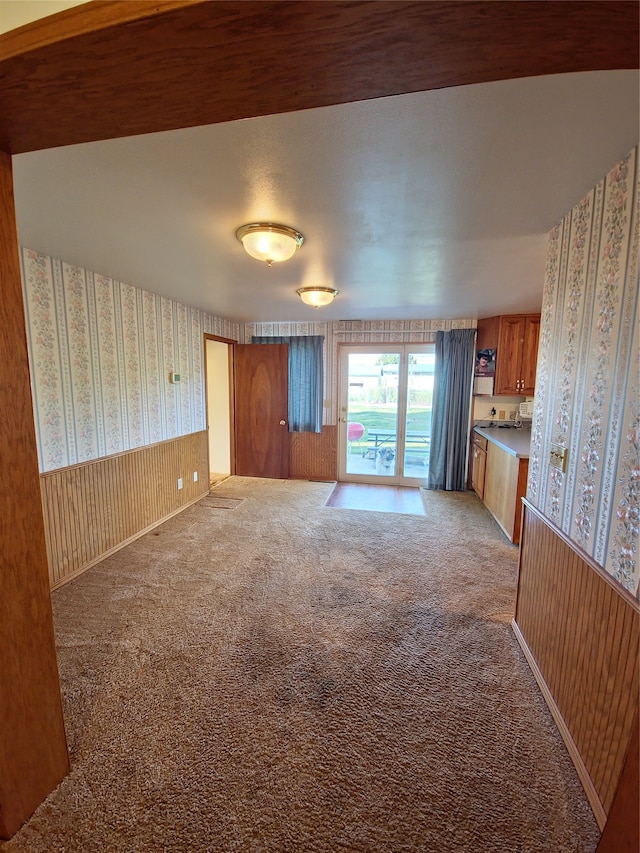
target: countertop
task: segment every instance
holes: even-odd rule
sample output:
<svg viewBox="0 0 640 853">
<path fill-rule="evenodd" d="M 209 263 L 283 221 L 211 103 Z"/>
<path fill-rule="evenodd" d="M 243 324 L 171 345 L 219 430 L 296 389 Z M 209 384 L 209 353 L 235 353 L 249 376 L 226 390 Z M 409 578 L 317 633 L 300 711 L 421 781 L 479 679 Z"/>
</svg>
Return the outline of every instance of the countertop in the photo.
<svg viewBox="0 0 640 853">
<path fill-rule="evenodd" d="M 529 459 L 530 452 L 531 432 L 531 428 L 508 428 L 508 429 L 496 427 L 486 428 L 475 426 L 474 431 L 491 441 L 503 450 L 521 459 Z"/>
</svg>

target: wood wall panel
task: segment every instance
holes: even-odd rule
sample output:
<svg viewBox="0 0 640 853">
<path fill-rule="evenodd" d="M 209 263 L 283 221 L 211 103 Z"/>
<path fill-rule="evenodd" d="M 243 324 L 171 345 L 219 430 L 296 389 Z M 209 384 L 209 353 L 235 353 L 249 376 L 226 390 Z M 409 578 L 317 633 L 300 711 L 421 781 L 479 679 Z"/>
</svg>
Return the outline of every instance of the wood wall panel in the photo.
<svg viewBox="0 0 640 853">
<path fill-rule="evenodd" d="M 324 480 L 337 480 L 337 425 L 323 426 L 322 433 L 290 433 L 290 477 L 297 479 Z"/>
<path fill-rule="evenodd" d="M 164 520 L 197 500 L 208 492 L 207 432 L 201 431 L 186 436 L 93 461 L 46 473 L 40 476 L 40 483 L 51 589 L 57 587 Z M 177 490 L 177 478 L 183 479 L 183 490 Z M 193 471 L 198 471 L 198 482 L 193 481 Z"/>
<path fill-rule="evenodd" d="M 604 826 L 620 779 L 638 711 L 638 684 L 640 604 L 546 519 L 537 509 L 525 501 L 516 613 L 514 628 L 568 747 L 600 825 Z"/>
<path fill-rule="evenodd" d="M 194 2 L 187 0 L 96 0 L 0 36 L 0 148 L 15 153 L 95 140 L 207 124 L 439 88 L 545 74 L 638 67 L 638 2 L 613 0 L 575 0 L 568 2 L 493 0 L 409 2 L 402 0 L 317 0 Z M 247 73 L 247 56 L 260 73 Z"/>
<path fill-rule="evenodd" d="M 25 329 L 22 289 L 14 217 L 13 185 L 10 158 L 0 152 L 0 281 L 2 285 L 2 321 L 0 325 L 0 358 L 3 368 L 0 391 L 0 588 L 0 838 L 10 838 L 68 771 L 68 759 L 60 696 L 45 548 L 45 534 L 39 498 L 39 478 Z"/>
<path fill-rule="evenodd" d="M 637 714 L 632 727 L 632 737 L 622 774 L 604 830 L 597 849 L 596 853 L 637 853 L 640 848 L 640 819 L 638 802 L 640 787 L 640 763 L 639 720 Z"/>
</svg>

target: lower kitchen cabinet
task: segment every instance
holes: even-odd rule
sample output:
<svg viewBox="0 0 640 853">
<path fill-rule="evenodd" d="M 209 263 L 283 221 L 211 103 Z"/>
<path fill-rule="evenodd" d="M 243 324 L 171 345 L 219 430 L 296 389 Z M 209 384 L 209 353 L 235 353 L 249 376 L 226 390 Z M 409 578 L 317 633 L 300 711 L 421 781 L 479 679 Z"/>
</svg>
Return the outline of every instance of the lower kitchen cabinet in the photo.
<svg viewBox="0 0 640 853">
<path fill-rule="evenodd" d="M 484 488 L 488 440 L 476 433 L 473 433 L 472 449 L 471 481 L 472 487 L 480 499 L 484 499 Z"/>
<path fill-rule="evenodd" d="M 521 498 L 525 496 L 528 476 L 528 459 L 515 456 L 489 441 L 487 446 L 483 498 L 485 504 L 508 537 L 514 543 L 519 543 L 520 537 L 522 503 Z"/>
</svg>

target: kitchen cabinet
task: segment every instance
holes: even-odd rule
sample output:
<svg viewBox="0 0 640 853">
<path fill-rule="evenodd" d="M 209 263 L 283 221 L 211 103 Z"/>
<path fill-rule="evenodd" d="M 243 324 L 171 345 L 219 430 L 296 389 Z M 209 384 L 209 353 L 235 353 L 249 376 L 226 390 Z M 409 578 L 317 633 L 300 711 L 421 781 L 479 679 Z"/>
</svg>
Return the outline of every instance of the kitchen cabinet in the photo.
<svg viewBox="0 0 640 853">
<path fill-rule="evenodd" d="M 535 377 L 540 324 L 540 315 L 514 315 L 500 318 L 499 332 L 496 359 L 496 368 L 494 394 L 499 395 L 519 394 L 524 395 L 533 395 L 535 388 Z"/>
<path fill-rule="evenodd" d="M 528 458 L 520 458 L 504 450 L 494 443 L 489 441 L 486 457 L 486 468 L 483 501 L 510 540 L 515 544 L 519 543 L 520 537 L 522 503 L 521 498 L 525 496 L 528 472 Z"/>
<path fill-rule="evenodd" d="M 493 392 L 495 396 L 510 396 L 514 395 L 533 396 L 535 391 L 535 378 L 540 326 L 540 314 L 516 314 L 488 318 L 478 321 L 477 349 L 496 348 L 496 367 Z"/>
<path fill-rule="evenodd" d="M 488 440 L 474 431 L 473 435 L 472 450 L 471 482 L 472 487 L 481 500 L 484 496 L 485 472 L 486 468 L 487 448 Z"/>
</svg>

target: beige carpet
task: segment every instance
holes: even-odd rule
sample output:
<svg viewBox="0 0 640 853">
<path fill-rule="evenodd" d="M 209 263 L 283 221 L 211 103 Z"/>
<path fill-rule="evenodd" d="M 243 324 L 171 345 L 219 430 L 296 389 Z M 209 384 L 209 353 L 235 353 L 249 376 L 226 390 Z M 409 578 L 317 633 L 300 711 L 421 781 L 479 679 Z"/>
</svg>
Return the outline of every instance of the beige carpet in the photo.
<svg viewBox="0 0 640 853">
<path fill-rule="evenodd" d="M 599 834 L 574 770 L 511 631 L 518 554 L 472 494 L 425 493 L 426 518 L 323 507 L 333 484 L 233 478 L 216 490 L 236 508 L 216 509 L 207 498 L 54 593 L 54 612 L 72 772 L 3 851 L 58 852 L 228 851 L 408 853 L 593 853 Z"/>
</svg>

